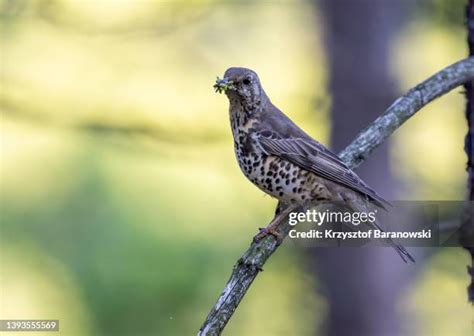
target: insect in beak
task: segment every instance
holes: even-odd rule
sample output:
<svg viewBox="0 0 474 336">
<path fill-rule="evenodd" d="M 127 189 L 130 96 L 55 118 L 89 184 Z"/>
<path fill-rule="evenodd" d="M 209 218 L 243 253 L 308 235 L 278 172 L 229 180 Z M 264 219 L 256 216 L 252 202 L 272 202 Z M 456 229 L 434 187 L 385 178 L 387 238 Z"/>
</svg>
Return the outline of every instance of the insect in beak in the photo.
<svg viewBox="0 0 474 336">
<path fill-rule="evenodd" d="M 228 90 L 235 90 L 236 88 L 233 84 L 233 82 L 232 81 L 225 78 L 221 79 L 218 77 L 217 76 L 216 82 L 213 87 L 216 90 L 214 91 L 220 93 L 224 92 L 224 93 Z"/>
</svg>

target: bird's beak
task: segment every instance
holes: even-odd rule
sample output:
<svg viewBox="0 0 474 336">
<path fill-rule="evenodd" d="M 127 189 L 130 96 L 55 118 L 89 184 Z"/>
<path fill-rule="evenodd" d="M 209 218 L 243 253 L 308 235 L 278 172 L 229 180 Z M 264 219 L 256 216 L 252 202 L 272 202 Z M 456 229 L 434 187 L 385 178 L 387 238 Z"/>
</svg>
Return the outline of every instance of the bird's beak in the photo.
<svg viewBox="0 0 474 336">
<path fill-rule="evenodd" d="M 215 92 L 221 93 L 224 92 L 224 93 L 228 90 L 234 90 L 235 88 L 232 81 L 226 78 L 221 79 L 220 80 L 218 76 L 216 82 L 214 85 Z"/>
</svg>

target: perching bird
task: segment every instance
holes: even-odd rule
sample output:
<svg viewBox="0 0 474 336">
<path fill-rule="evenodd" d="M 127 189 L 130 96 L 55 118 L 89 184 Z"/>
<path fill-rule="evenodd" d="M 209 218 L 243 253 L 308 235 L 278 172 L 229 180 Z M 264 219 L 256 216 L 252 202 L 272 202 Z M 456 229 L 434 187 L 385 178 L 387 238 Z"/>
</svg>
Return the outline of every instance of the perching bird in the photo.
<svg viewBox="0 0 474 336">
<path fill-rule="evenodd" d="M 366 212 L 369 201 L 382 208 L 388 203 L 365 183 L 332 152 L 320 143 L 312 138 L 294 123 L 270 101 L 262 87 L 258 75 L 251 69 L 232 67 L 225 72 L 223 80 L 218 78 L 214 87 L 217 92 L 225 92 L 230 102 L 229 112 L 235 151 L 238 163 L 245 176 L 262 191 L 276 198 L 282 203 L 288 205 L 310 205 L 319 202 L 343 202 L 354 211 Z M 404 260 L 408 259 L 413 260 L 410 254 L 400 245 L 390 240 L 390 242 Z M 373 222 L 374 228 L 380 229 L 377 224 Z"/>
</svg>

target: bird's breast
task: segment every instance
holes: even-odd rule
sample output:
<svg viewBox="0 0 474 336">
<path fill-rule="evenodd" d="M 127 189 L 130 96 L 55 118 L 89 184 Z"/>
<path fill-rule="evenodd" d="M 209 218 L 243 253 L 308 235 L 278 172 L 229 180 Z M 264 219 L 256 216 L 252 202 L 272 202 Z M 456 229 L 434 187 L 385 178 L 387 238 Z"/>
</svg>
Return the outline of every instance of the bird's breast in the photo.
<svg viewBox="0 0 474 336">
<path fill-rule="evenodd" d="M 255 177 L 256 171 L 257 169 L 267 157 L 265 153 L 264 153 L 255 145 L 248 132 L 243 131 L 239 130 L 236 137 L 234 137 L 234 148 L 237 160 L 242 171 L 247 178 Z"/>
<path fill-rule="evenodd" d="M 299 167 L 292 163 L 275 156 L 264 153 L 254 142 L 249 133 L 243 132 L 234 140 L 235 151 L 236 157 L 240 168 L 243 173 L 253 184 L 266 193 L 285 202 L 292 202 L 303 203 L 312 199 L 325 198 L 326 189 L 323 183 L 313 174 L 303 170 Z"/>
</svg>

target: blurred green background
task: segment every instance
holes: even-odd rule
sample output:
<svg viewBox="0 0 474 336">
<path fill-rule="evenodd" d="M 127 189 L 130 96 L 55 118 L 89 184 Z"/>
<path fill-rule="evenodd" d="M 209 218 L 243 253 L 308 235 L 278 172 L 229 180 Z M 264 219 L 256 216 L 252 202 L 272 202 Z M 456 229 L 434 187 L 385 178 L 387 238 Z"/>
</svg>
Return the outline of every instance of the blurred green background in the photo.
<svg viewBox="0 0 474 336">
<path fill-rule="evenodd" d="M 235 162 L 227 111 L 227 99 L 213 92 L 212 82 L 230 66 L 245 66 L 257 70 L 271 100 L 311 134 L 327 145 L 329 140 L 331 97 L 327 88 L 327 60 L 322 38 L 324 21 L 316 3 L 296 1 L 228 2 L 207 1 L 117 1 L 1 0 L 1 153 L 0 318 L 60 319 L 62 335 L 195 335 L 229 275 L 233 264 L 248 245 L 257 228 L 271 219 L 276 203 L 245 180 Z M 403 199 L 464 199 L 465 178 L 463 96 L 454 92 L 427 107 L 394 135 L 390 150 L 392 170 L 409 187 Z M 328 302 L 305 261 L 308 256 L 292 246 L 285 246 L 271 259 L 227 327 L 227 335 L 314 335 L 322 332 Z M 406 332 L 423 335 L 468 335 L 472 330 L 472 309 L 465 302 L 467 256 L 459 249 L 443 249 L 424 265 L 396 307 L 414 320 Z M 463 2 L 445 0 L 418 7 L 409 23 L 401 29 L 390 53 L 390 65 L 401 93 L 441 68 L 464 57 L 467 53 L 462 17 L 447 4 L 456 3 L 462 11 Z"/>
</svg>

